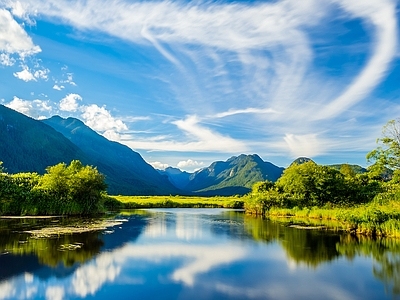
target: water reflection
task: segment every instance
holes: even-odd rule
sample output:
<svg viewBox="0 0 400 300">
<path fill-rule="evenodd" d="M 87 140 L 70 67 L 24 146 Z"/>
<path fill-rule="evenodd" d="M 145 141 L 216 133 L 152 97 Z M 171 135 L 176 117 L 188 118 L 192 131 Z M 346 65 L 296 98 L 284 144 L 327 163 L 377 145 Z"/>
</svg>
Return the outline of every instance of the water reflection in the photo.
<svg viewBox="0 0 400 300">
<path fill-rule="evenodd" d="M 337 234 L 329 231 L 303 230 L 289 227 L 285 224 L 249 217 L 237 212 L 214 209 L 165 209 L 161 210 L 140 210 L 122 214 L 115 217 L 127 221 L 106 231 L 68 235 L 47 239 L 31 239 L 22 229 L 52 225 L 52 220 L 34 220 L 31 224 L 26 220 L 0 221 L 0 299 L 78 299 L 94 297 L 101 300 L 116 297 L 123 299 L 142 298 L 184 299 L 188 298 L 205 299 L 307 299 L 314 298 L 335 299 L 384 299 L 399 294 L 400 278 L 400 243 L 396 240 L 374 240 Z M 76 248 L 61 245 L 81 245 Z"/>
<path fill-rule="evenodd" d="M 336 245 L 341 239 L 340 235 L 331 231 L 312 230 L 293 228 L 282 223 L 278 222 L 272 222 L 259 218 L 254 218 L 249 216 L 245 216 L 245 226 L 248 232 L 250 232 L 254 239 L 264 241 L 268 243 L 277 241 L 282 246 L 291 262 L 297 265 L 303 264 L 307 266 L 315 268 L 322 263 L 331 261 L 338 258 L 340 255 L 339 251 L 336 249 Z"/>
</svg>

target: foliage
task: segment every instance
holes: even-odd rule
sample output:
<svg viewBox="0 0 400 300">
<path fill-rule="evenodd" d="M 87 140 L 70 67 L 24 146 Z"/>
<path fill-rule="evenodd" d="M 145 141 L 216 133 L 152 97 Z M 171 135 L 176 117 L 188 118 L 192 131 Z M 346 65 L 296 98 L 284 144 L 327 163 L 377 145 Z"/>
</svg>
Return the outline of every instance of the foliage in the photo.
<svg viewBox="0 0 400 300">
<path fill-rule="evenodd" d="M 395 120 L 390 120 L 383 128 L 382 133 L 382 137 L 377 139 L 378 147 L 367 154 L 367 158 L 369 162 L 374 162 L 373 168 L 382 172 L 384 168 L 395 169 L 393 170 L 400 169 L 400 119 Z"/>
<path fill-rule="evenodd" d="M 355 174 L 351 168 L 344 165 L 341 169 L 341 171 L 325 166 L 318 165 L 312 161 L 308 161 L 301 164 L 293 164 L 285 170 L 281 178 L 274 184 L 267 182 L 261 182 L 257 183 L 253 186 L 252 193 L 246 197 L 245 206 L 248 211 L 257 214 L 264 214 L 272 207 L 311 207 L 315 206 L 320 207 L 326 205 L 350 205 L 364 203 L 371 201 L 376 194 L 380 191 L 380 186 L 378 182 L 369 179 L 368 175 L 360 174 Z"/>
<path fill-rule="evenodd" d="M 89 166 L 83 166 L 80 161 L 75 160 L 69 165 L 62 163 L 46 168 L 47 173 L 42 176 L 36 173 L 22 173 L 14 174 L 0 173 L 0 214 L 26 215 L 49 214 L 92 214 L 102 211 L 103 194 L 106 188 L 104 181 L 104 176 L 98 172 L 96 168 Z"/>
</svg>

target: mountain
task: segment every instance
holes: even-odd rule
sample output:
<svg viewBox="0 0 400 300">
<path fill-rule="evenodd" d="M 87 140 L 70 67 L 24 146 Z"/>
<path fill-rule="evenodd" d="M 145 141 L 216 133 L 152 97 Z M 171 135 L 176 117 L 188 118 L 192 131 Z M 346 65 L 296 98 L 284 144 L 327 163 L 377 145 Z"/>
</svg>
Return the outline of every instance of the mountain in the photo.
<svg viewBox="0 0 400 300">
<path fill-rule="evenodd" d="M 306 157 L 300 157 L 296 159 L 289 165 L 291 166 L 295 164 L 300 165 L 310 161 L 315 162 L 311 159 Z"/>
<path fill-rule="evenodd" d="M 187 184 L 189 183 L 191 174 L 185 171 L 181 171 L 180 169 L 171 167 L 167 167 L 165 170 L 158 170 L 158 172 L 162 175 L 166 176 L 173 185 L 182 190 L 184 190 Z"/>
<path fill-rule="evenodd" d="M 262 181 L 266 180 L 275 181 L 280 177 L 283 171 L 283 168 L 278 167 L 269 162 L 264 162 L 257 154 L 249 155 L 245 155 L 243 154 L 239 156 L 234 156 L 224 162 L 222 161 L 218 161 L 213 163 L 208 167 L 197 171 L 190 175 L 188 184 L 183 189 L 186 191 L 194 192 L 197 194 L 210 196 L 215 195 L 223 195 L 244 194 L 250 191 L 253 184 L 258 181 Z"/>
<path fill-rule="evenodd" d="M 108 193 L 113 194 L 138 195 L 162 195 L 177 194 L 181 191 L 170 183 L 168 179 L 157 172 L 153 167 L 146 163 L 140 155 L 126 146 L 119 143 L 108 140 L 91 129 L 78 119 L 72 118 L 63 119 L 57 115 L 49 119 L 41 120 L 44 124 L 48 125 L 66 137 L 71 142 L 85 153 L 90 158 L 91 164 L 97 167 L 99 171 L 105 175 L 108 186 Z"/>
<path fill-rule="evenodd" d="M 8 173 L 27 172 L 35 172 L 43 174 L 46 167 L 63 162 L 68 163 L 74 159 L 80 159 L 83 163 L 88 163 L 89 159 L 83 151 L 60 133 L 43 123 L 26 116 L 0 104 L 0 160 Z"/>
</svg>

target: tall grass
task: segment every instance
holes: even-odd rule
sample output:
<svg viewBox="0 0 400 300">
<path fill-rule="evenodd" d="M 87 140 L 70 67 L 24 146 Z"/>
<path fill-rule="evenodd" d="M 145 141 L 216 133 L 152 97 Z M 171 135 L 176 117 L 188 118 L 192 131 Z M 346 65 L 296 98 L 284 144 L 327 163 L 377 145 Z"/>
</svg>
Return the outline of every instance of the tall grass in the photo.
<svg viewBox="0 0 400 300">
<path fill-rule="evenodd" d="M 320 207 L 302 208 L 295 207 L 291 209 L 283 208 L 272 208 L 267 212 L 266 216 L 271 218 L 286 217 L 311 221 L 316 220 L 326 222 L 328 227 L 328 221 L 336 221 L 335 228 L 357 234 L 375 236 L 400 237 L 400 202 L 391 200 L 383 204 L 375 202 L 366 205 L 362 205 L 351 207 Z"/>
<path fill-rule="evenodd" d="M 144 208 L 213 208 L 243 208 L 243 200 L 240 198 L 235 196 L 229 197 L 198 197 L 176 196 L 122 196 L 111 196 L 115 199 L 121 203 L 123 208 L 127 209 Z"/>
</svg>

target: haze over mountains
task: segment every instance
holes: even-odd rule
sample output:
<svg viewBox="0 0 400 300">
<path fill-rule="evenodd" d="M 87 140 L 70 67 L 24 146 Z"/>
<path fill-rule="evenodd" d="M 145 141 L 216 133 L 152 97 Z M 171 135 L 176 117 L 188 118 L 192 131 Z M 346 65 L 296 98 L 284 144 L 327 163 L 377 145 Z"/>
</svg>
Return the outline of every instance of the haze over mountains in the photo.
<svg viewBox="0 0 400 300">
<path fill-rule="evenodd" d="M 74 118 L 65 119 L 58 116 L 39 121 L 26 116 L 0 104 L 0 160 L 8 173 L 29 172 L 45 173 L 46 167 L 63 162 L 68 163 L 76 158 L 84 164 L 96 166 L 100 172 L 105 175 L 109 195 L 169 195 L 181 194 L 190 195 L 194 194 L 207 196 L 244 194 L 250 191 L 251 187 L 255 182 L 267 180 L 276 181 L 282 174 L 285 169 L 263 160 L 256 154 L 234 156 L 225 161 L 218 161 L 193 173 L 186 172 L 170 167 L 164 170 L 157 170 L 143 160 L 140 154 L 122 144 L 108 140 L 94 131 L 79 120 Z M 300 158 L 295 162 L 300 163 L 310 160 L 307 158 Z"/>
</svg>

